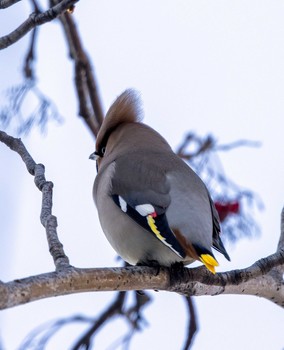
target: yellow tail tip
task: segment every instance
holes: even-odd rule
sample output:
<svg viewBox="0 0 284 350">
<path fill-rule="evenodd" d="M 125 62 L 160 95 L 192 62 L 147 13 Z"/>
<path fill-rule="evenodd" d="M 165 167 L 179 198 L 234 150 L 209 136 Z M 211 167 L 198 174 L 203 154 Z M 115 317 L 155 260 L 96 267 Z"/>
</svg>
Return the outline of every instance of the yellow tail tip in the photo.
<svg viewBox="0 0 284 350">
<path fill-rule="evenodd" d="M 219 266 L 219 264 L 214 257 L 208 254 L 201 254 L 200 257 L 201 262 L 205 265 L 208 270 L 214 274 L 216 273 L 215 268 L 217 266 Z"/>
</svg>

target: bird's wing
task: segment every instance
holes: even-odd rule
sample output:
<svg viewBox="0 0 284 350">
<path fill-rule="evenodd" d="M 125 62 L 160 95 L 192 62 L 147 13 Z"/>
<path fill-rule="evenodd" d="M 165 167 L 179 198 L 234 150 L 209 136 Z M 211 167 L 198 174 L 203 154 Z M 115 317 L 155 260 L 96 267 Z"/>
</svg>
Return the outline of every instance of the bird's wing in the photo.
<svg viewBox="0 0 284 350">
<path fill-rule="evenodd" d="M 164 172 L 160 169 L 158 169 L 151 157 L 135 155 L 130 155 L 115 159 L 115 171 L 112 179 L 111 196 L 116 205 L 127 215 L 143 228 L 151 233 L 164 244 L 177 254 L 181 259 L 187 255 L 169 226 L 166 214 L 166 210 L 170 203 L 170 186 Z"/>
</svg>

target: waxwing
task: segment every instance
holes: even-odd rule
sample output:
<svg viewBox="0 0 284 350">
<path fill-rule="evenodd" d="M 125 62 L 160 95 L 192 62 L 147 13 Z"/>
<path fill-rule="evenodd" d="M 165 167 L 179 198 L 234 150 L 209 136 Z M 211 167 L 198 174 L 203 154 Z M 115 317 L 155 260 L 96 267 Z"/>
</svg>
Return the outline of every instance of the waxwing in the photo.
<svg viewBox="0 0 284 350">
<path fill-rule="evenodd" d="M 132 265 L 169 266 L 181 262 L 185 265 L 197 260 L 201 261 L 211 272 L 215 274 L 215 267 L 219 265 L 212 252 L 212 247 L 219 251 L 230 261 L 229 257 L 220 238 L 220 228 L 218 214 L 208 192 L 203 182 L 191 168 L 173 152 L 166 140 L 157 132 L 141 122 L 141 110 L 139 94 L 134 90 L 130 89 L 120 95 L 109 109 L 98 134 L 95 152 L 89 157 L 96 160 L 98 173 L 96 177 L 93 189 L 93 194 L 102 228 L 108 240 L 117 253 L 127 262 Z"/>
</svg>

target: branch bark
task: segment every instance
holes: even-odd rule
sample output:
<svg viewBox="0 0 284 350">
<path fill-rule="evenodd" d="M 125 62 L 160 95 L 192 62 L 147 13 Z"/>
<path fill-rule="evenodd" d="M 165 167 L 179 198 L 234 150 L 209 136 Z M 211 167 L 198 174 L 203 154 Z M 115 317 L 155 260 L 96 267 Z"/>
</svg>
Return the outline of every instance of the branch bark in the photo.
<svg viewBox="0 0 284 350">
<path fill-rule="evenodd" d="M 75 23 L 74 17 L 67 13 L 60 17 L 60 21 L 63 27 L 71 58 L 73 61 L 74 65 L 75 87 L 79 104 L 79 114 L 84 120 L 92 134 L 96 137 L 104 116 L 101 100 L 99 94 L 99 90 L 97 80 L 95 76 L 91 62 L 85 50 Z M 52 5 L 58 3 L 58 0 L 52 0 Z"/>
<path fill-rule="evenodd" d="M 204 267 L 194 268 L 185 268 L 184 278 L 177 280 L 171 276 L 169 268 L 161 268 L 159 274 L 155 275 L 156 269 L 148 267 L 100 268 L 84 269 L 70 267 L 61 271 L 47 273 L 0 284 L 0 309 L 5 309 L 33 301 L 51 297 L 83 292 L 106 291 L 123 291 L 148 289 L 175 292 L 188 296 L 196 296 L 229 294 L 252 295 L 262 297 L 272 301 L 278 305 L 284 307 L 284 291 L 283 276 L 273 268 L 284 267 L 284 250 L 258 261 L 250 267 L 240 270 L 235 270 L 214 275 L 207 271 Z"/>
<path fill-rule="evenodd" d="M 20 1 L 22 0 L 0 0 L 0 9 L 4 9 L 9 7 L 15 4 Z"/>
</svg>

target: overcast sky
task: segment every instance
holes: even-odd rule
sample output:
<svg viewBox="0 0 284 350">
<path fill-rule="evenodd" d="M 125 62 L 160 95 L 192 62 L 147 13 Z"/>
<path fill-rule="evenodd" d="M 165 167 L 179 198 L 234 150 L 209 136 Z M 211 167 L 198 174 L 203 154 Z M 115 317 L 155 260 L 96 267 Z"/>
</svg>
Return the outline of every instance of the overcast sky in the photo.
<svg viewBox="0 0 284 350">
<path fill-rule="evenodd" d="M 144 121 L 162 134 L 175 150 L 187 131 L 194 131 L 203 137 L 210 132 L 223 144 L 240 139 L 261 140 L 262 148 L 241 148 L 219 155 L 225 173 L 236 183 L 259 194 L 266 208 L 255 215 L 261 228 L 261 236 L 253 240 L 243 239 L 235 245 L 228 245 L 231 264 L 219 255 L 220 271 L 245 267 L 275 251 L 279 235 L 280 214 L 284 201 L 283 123 L 284 63 L 284 1 L 165 1 L 104 1 L 79 1 L 74 14 L 84 43 L 93 62 L 105 110 L 125 88 L 134 87 L 141 92 L 145 113 Z M 58 218 L 60 238 L 72 265 L 79 267 L 118 266 L 114 252 L 101 231 L 91 193 L 96 172 L 94 163 L 87 159 L 94 150 L 94 141 L 77 114 L 78 108 L 74 93 L 72 64 L 68 60 L 68 53 L 59 23 L 54 22 L 41 27 L 37 53 L 37 76 L 40 89 L 55 102 L 64 120 L 64 124 L 51 123 L 44 137 L 35 129 L 28 138 L 23 139 L 35 160 L 45 165 L 47 179 L 54 182 L 54 213 Z M 39 222 L 41 196 L 18 156 L 0 144 L 0 201 L 1 210 L 0 279 L 5 281 L 54 270 L 52 260 L 49 255 L 44 231 Z M 284 348 L 284 311 L 270 302 L 255 297 L 235 296 L 195 297 L 200 328 L 192 348 L 198 350 L 207 348 L 223 350 L 256 349 L 280 350 Z M 94 316 L 106 307 L 115 294 L 109 293 L 90 293 L 44 300 L 3 311 L 0 317 L 2 342 L 5 350 L 16 349 L 30 330 L 47 321 L 77 313 Z M 176 294 L 150 292 L 154 300 L 145 312 L 149 325 L 144 332 L 134 337 L 131 349 L 180 349 L 184 339 L 186 313 L 183 299 Z M 0 91 L 20 81 L 21 60 L 29 42 L 25 39 L 0 53 Z M 29 8 L 24 1 L 11 8 L 0 12 L 0 35 L 6 34 L 27 17 Z M 98 336 L 95 349 L 106 349 L 126 331 L 125 323 L 119 321 L 109 326 Z M 67 327 L 52 339 L 47 349 L 67 349 L 84 327 L 76 325 Z M 0 103 L 4 104 L 4 96 L 0 95 Z"/>
</svg>

